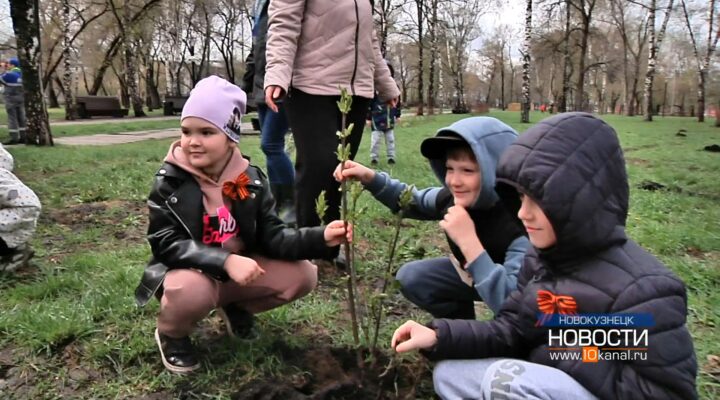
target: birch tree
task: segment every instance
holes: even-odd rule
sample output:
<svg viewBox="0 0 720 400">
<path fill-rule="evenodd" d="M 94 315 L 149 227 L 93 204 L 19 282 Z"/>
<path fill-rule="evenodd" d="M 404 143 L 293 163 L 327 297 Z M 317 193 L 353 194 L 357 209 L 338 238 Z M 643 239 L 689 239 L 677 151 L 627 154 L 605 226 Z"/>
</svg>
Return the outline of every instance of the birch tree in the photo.
<svg viewBox="0 0 720 400">
<path fill-rule="evenodd" d="M 697 72 L 697 102 L 696 113 L 698 122 L 704 122 L 706 91 L 706 80 L 711 58 L 716 48 L 720 34 L 720 26 L 716 26 L 715 21 L 715 17 L 717 14 L 717 0 L 708 0 L 707 16 L 703 24 L 707 29 L 706 42 L 702 53 L 698 47 L 698 39 L 701 34 L 695 34 L 685 0 L 681 0 L 684 19 L 691 39 Z"/>
<path fill-rule="evenodd" d="M 42 146 L 54 144 L 50 128 L 41 79 L 41 50 L 39 12 L 39 0 L 10 0 L 10 12 L 17 44 L 18 54 L 23 76 L 24 99 L 27 119 L 26 139 L 28 143 Z"/>
<path fill-rule="evenodd" d="M 72 45 L 71 22 L 70 13 L 71 15 L 71 9 L 69 0 L 62 0 L 62 24 L 63 32 L 62 37 L 63 41 L 62 45 L 63 49 L 63 64 L 64 68 L 62 82 L 62 87 L 65 106 L 65 120 L 73 120 L 77 118 L 75 98 L 72 91 L 73 85 L 73 65 L 72 60 L 73 52 Z"/>
<path fill-rule="evenodd" d="M 530 53 L 532 29 L 532 0 L 526 0 L 525 31 L 525 35 L 522 52 L 523 60 L 523 67 L 522 78 L 523 82 L 522 87 L 522 96 L 521 123 L 530 123 L 529 115 L 531 99 L 530 96 L 530 66 L 531 60 Z"/>
<path fill-rule="evenodd" d="M 658 7 L 657 0 L 650 0 L 649 5 L 642 5 L 649 10 L 648 25 L 648 45 L 649 49 L 647 66 L 644 89 L 644 120 L 649 122 L 653 120 L 653 86 L 658 56 L 659 47 L 663 40 L 673 5 L 673 0 L 668 1 L 665 11 L 665 16 L 659 32 L 656 33 L 656 15 Z"/>
</svg>

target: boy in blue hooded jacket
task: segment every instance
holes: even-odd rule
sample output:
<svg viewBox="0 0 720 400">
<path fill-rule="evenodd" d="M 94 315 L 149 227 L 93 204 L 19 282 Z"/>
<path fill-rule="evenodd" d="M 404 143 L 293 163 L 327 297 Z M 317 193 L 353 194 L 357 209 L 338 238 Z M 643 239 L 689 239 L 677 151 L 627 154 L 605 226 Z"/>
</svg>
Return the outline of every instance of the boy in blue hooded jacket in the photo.
<svg viewBox="0 0 720 400">
<path fill-rule="evenodd" d="M 410 262 L 401 267 L 396 276 L 401 285 L 401 291 L 409 300 L 438 318 L 475 319 L 474 301 L 481 300 L 495 313 L 499 310 L 507 295 L 516 288 L 518 271 L 529 243 L 520 221 L 505 209 L 494 189 L 496 164 L 501 154 L 517 137 L 517 133 L 509 126 L 496 119 L 488 117 L 474 117 L 464 119 L 438 131 L 435 137 L 426 139 L 421 146 L 421 152 L 429 161 L 433 171 L 444 186 L 414 190 L 412 207 L 403 214 L 409 218 L 424 220 L 437 220 L 447 237 L 452 252 L 450 256 Z M 407 185 L 391 178 L 388 174 L 370 169 L 354 161 L 347 161 L 343 170 L 338 166 L 334 174 L 337 180 L 358 179 L 371 194 L 394 212 L 399 211 L 398 200 L 400 195 Z"/>
</svg>

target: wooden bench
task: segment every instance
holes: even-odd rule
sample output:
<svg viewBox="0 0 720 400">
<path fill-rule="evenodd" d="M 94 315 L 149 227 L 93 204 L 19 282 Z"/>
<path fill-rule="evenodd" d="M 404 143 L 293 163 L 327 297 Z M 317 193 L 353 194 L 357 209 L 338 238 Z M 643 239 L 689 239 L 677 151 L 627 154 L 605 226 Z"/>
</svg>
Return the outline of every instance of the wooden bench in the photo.
<svg viewBox="0 0 720 400">
<path fill-rule="evenodd" d="M 181 112 L 189 96 L 166 96 L 163 102 L 163 115 L 168 116 L 174 115 L 177 112 Z"/>
<path fill-rule="evenodd" d="M 128 109 L 123 109 L 118 98 L 113 96 L 77 96 L 76 99 L 79 118 L 90 118 L 94 116 L 109 116 L 122 118 L 128 114 Z"/>
</svg>

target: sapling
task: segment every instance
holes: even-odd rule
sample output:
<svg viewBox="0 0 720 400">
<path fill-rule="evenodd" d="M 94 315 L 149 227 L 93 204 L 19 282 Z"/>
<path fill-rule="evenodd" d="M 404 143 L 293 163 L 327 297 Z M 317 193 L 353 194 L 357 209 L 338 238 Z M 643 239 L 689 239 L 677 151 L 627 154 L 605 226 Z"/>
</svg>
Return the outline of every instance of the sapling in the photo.
<svg viewBox="0 0 720 400">
<path fill-rule="evenodd" d="M 342 116 L 341 121 L 341 131 L 336 132 L 340 140 L 340 144 L 338 145 L 337 156 L 341 163 L 341 173 L 345 168 L 345 164 L 350 158 L 350 146 L 347 142 L 347 139 L 351 134 L 354 124 L 347 125 L 347 115 L 351 109 L 352 101 L 352 97 L 345 88 L 340 88 L 341 92 L 340 100 L 337 103 Z M 350 246 L 346 243 L 343 247 L 350 277 L 347 284 L 348 288 L 348 298 L 349 310 L 351 315 L 354 344 L 359 347 L 359 328 L 355 304 L 356 272 L 350 250 Z M 340 184 L 341 198 L 341 217 L 344 222 L 346 231 L 348 227 L 348 213 L 347 184 L 344 179 Z"/>
<path fill-rule="evenodd" d="M 388 251 L 388 257 L 385 270 L 383 276 L 383 281 L 381 290 L 378 296 L 378 300 L 373 309 L 373 319 L 375 323 L 373 334 L 373 339 L 370 349 L 374 353 L 376 349 L 380 326 L 383 314 L 383 301 L 386 296 L 387 285 L 391 278 L 391 273 L 400 232 L 402 220 L 405 212 L 412 203 L 415 186 L 409 186 L 404 189 L 399 197 L 398 202 L 399 210 L 394 216 L 394 230 L 393 237 L 390 243 Z"/>
</svg>

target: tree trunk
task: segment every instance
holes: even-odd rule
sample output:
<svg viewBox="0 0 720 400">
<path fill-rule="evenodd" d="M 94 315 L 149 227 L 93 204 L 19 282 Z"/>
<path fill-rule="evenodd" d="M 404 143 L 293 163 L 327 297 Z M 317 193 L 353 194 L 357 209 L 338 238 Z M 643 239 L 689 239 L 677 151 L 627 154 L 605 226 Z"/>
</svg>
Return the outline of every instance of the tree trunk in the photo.
<svg viewBox="0 0 720 400">
<path fill-rule="evenodd" d="M 47 85 L 48 106 L 50 108 L 60 108 L 59 104 L 58 97 L 53 84 L 51 80 Z"/>
<path fill-rule="evenodd" d="M 133 37 L 131 32 L 127 32 L 131 26 L 131 13 L 129 0 L 125 0 L 122 11 L 123 45 L 125 58 L 126 83 L 129 97 L 135 117 L 142 117 L 146 116 L 143 109 L 143 104 L 138 85 L 138 79 L 137 64 L 133 49 Z"/>
<path fill-rule="evenodd" d="M 41 84 L 41 48 L 39 10 L 39 0 L 20 1 L 14 0 L 10 4 L 10 12 L 13 25 L 23 77 L 24 98 L 27 120 L 26 139 L 28 144 L 37 144 L 41 146 L 53 145 L 53 140 L 49 124 L 48 115 Z"/>
<path fill-rule="evenodd" d="M 565 25 L 565 31 L 563 51 L 563 57 L 564 61 L 563 68 L 562 93 L 558 105 L 558 112 L 566 112 L 568 103 L 570 88 L 571 67 L 570 48 L 570 40 L 571 36 L 570 23 L 571 14 L 570 7 L 570 0 L 566 0 L 565 4 L 566 8 Z"/>
<path fill-rule="evenodd" d="M 505 96 L 505 75 L 504 52 L 504 47 L 503 45 L 502 49 L 500 61 L 500 65 L 501 69 L 500 69 L 501 91 L 501 110 L 505 111 L 506 107 Z"/>
<path fill-rule="evenodd" d="M 644 120 L 649 122 L 652 121 L 653 110 L 652 95 L 654 76 L 656 66 L 658 49 L 663 39 L 666 30 L 673 4 L 673 0 L 669 0 L 668 4 L 666 8 L 664 20 L 659 33 L 656 36 L 655 27 L 656 8 L 657 4 L 656 0 L 651 0 L 649 15 L 649 50 L 648 65 L 646 74 L 644 100 L 645 108 L 645 115 Z"/>
<path fill-rule="evenodd" d="M 580 13 L 582 18 L 582 27 L 580 45 L 580 51 L 576 89 L 575 103 L 574 107 L 575 111 L 585 111 L 586 106 L 585 99 L 586 99 L 585 92 L 586 60 L 587 56 L 590 31 L 590 25 L 592 21 L 592 16 L 595 0 L 592 0 L 589 4 L 589 9 L 585 11 L 584 6 L 585 2 L 581 3 L 583 9 Z"/>
<path fill-rule="evenodd" d="M 419 56 L 418 61 L 418 100 L 417 115 L 420 116 L 424 115 L 424 63 L 423 23 L 424 12 L 423 5 L 424 0 L 415 0 L 418 17 L 418 52 Z"/>
<path fill-rule="evenodd" d="M 522 98 L 521 121 L 523 123 L 529 123 L 530 121 L 529 115 L 531 98 L 530 93 L 530 64 L 531 60 L 530 53 L 530 47 L 532 28 L 532 0 L 526 0 L 525 39 L 523 45 L 523 67 L 522 78 L 523 82 L 522 89 Z"/>
<path fill-rule="evenodd" d="M 72 58 L 72 42 L 70 22 L 70 7 L 69 0 L 62 0 L 62 9 L 63 49 L 63 61 L 64 69 L 61 87 L 62 88 L 65 105 L 65 120 L 75 120 L 77 116 L 76 104 L 72 89 L 73 78 L 71 56 Z"/>
<path fill-rule="evenodd" d="M 146 92 L 148 99 L 148 107 L 150 111 L 161 108 L 161 101 L 157 82 L 155 76 L 155 62 L 148 57 L 146 68 Z"/>
<path fill-rule="evenodd" d="M 655 23 L 656 11 L 656 0 L 651 0 L 650 4 L 648 28 L 649 30 L 649 49 L 648 62 L 645 81 L 644 92 L 644 121 L 652 122 L 653 118 L 653 101 L 652 97 L 654 74 L 656 67 L 656 52 L 657 48 L 656 41 Z"/>
<path fill-rule="evenodd" d="M 491 97 L 492 87 L 496 71 L 497 62 L 493 59 L 492 67 L 488 83 L 488 89 L 485 101 L 488 105 L 489 107 Z"/>
<path fill-rule="evenodd" d="M 429 35 L 431 44 L 429 66 L 429 79 L 427 99 L 428 109 L 428 115 L 434 115 L 435 97 L 435 91 L 436 81 L 435 79 L 438 49 L 437 27 L 438 19 L 437 13 L 438 9 L 438 0 L 431 0 L 431 15 L 429 29 L 430 27 Z"/>
</svg>

